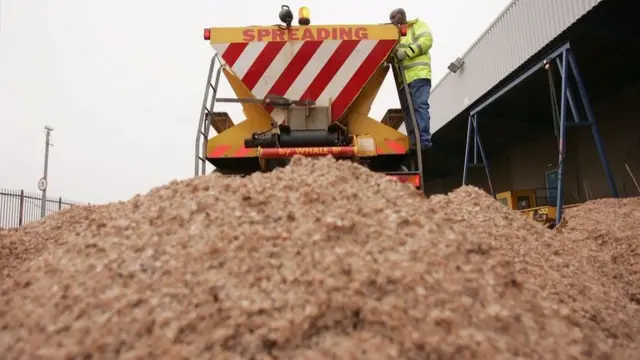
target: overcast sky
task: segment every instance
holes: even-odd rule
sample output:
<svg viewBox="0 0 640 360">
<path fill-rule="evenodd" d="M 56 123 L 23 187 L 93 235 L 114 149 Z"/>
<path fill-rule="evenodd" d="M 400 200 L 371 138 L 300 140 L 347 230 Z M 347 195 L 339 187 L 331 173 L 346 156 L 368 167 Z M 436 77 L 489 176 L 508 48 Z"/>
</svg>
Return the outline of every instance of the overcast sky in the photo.
<svg viewBox="0 0 640 360">
<path fill-rule="evenodd" d="M 430 24 L 434 35 L 432 54 L 434 84 L 442 78 L 452 60 L 463 54 L 511 0 L 427 0 L 394 2 L 375 0 L 363 2 L 329 0 L 288 3 L 282 0 L 240 1 L 206 0 L 0 0 L 0 187 L 36 192 L 38 179 L 43 175 L 44 124 L 54 127 L 50 157 L 48 194 L 80 202 L 100 203 L 127 199 L 169 181 L 193 176 L 194 144 L 202 99 L 212 48 L 202 37 L 202 29 L 209 26 L 269 25 L 278 22 L 278 12 L 282 4 L 288 4 L 294 10 L 303 5 L 310 6 L 312 24 L 386 23 L 391 9 L 404 6 L 409 18 L 418 17 Z M 371 116 L 380 119 L 388 108 L 398 107 L 397 96 L 389 77 L 373 106 Z M 227 110 L 236 122 L 242 119 L 241 107 L 222 103 L 216 110 Z M 222 86 L 224 96 L 233 96 L 229 86 Z"/>
</svg>

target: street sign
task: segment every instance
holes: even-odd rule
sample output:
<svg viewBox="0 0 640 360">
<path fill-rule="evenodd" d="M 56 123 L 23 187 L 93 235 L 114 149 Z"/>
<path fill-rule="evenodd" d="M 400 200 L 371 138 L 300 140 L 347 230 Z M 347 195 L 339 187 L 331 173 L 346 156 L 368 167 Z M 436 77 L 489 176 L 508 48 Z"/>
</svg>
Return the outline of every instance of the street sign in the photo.
<svg viewBox="0 0 640 360">
<path fill-rule="evenodd" d="M 40 191 L 44 191 L 47 187 L 47 181 L 43 176 L 38 182 L 38 188 Z"/>
</svg>

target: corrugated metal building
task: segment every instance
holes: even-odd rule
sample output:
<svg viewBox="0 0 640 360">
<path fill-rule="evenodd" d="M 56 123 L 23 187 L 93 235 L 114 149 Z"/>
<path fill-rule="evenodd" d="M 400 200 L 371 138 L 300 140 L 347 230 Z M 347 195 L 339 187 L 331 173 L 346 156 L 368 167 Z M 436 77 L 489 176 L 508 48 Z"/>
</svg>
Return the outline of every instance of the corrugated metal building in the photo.
<svg viewBox="0 0 640 360">
<path fill-rule="evenodd" d="M 565 192 L 563 197 L 567 203 L 581 202 L 588 199 L 609 196 L 616 191 L 622 196 L 640 195 L 640 188 L 635 183 L 640 181 L 640 123 L 635 106 L 640 100 L 640 69 L 635 60 L 640 50 L 640 20 L 640 1 L 631 0 L 513 0 L 489 28 L 463 56 L 464 64 L 456 73 L 449 73 L 434 87 L 431 97 L 432 126 L 435 148 L 426 161 L 427 193 L 446 193 L 462 184 L 469 113 L 482 105 L 483 109 L 478 115 L 480 134 L 490 167 L 490 174 L 494 192 L 523 189 L 541 189 L 550 199 L 552 178 L 559 166 L 559 143 L 566 144 L 564 180 Z M 553 50 L 566 44 L 570 45 L 584 86 L 588 107 L 595 116 L 603 156 L 597 152 L 591 125 L 567 128 L 565 141 L 560 141 L 554 130 L 558 109 L 553 101 L 560 101 L 561 72 L 557 66 L 549 71 L 544 71 L 543 62 Z M 470 170 L 467 183 L 490 189 L 484 170 Z M 581 98 L 576 81 L 568 71 L 569 92 L 564 92 L 576 102 Z M 578 109 L 576 119 L 595 118 L 583 109 Z M 614 184 L 605 175 L 606 164 L 610 167 Z"/>
<path fill-rule="evenodd" d="M 464 66 L 455 74 L 450 72 L 435 86 L 431 94 L 432 116 L 432 130 L 436 131 L 488 92 L 497 84 L 543 48 L 602 0 L 513 0 L 463 56 Z"/>
</svg>

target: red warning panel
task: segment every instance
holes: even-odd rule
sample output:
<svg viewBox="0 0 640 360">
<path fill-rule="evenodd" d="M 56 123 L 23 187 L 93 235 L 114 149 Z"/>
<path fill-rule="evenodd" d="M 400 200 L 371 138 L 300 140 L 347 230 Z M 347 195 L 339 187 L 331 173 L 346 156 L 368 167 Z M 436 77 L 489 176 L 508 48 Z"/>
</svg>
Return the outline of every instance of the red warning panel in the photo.
<svg viewBox="0 0 640 360">
<path fill-rule="evenodd" d="M 223 60 L 254 94 L 258 98 L 264 98 L 267 94 L 283 96 L 292 100 L 314 100 L 317 106 L 327 106 L 331 103 L 333 121 L 340 119 L 367 82 L 388 56 L 397 43 L 399 36 L 398 29 L 392 25 L 371 26 L 306 26 L 283 29 L 276 27 L 259 27 L 211 29 L 211 44 Z M 281 115 L 271 108 L 267 108 L 277 121 Z"/>
</svg>

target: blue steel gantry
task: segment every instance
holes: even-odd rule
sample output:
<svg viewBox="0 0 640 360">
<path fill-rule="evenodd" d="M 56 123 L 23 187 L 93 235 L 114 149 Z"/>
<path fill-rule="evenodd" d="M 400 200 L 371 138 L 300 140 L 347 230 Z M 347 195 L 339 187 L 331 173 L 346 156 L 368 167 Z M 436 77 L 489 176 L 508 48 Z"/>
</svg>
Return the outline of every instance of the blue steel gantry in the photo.
<svg viewBox="0 0 640 360">
<path fill-rule="evenodd" d="M 610 166 L 605 153 L 595 119 L 595 115 L 588 98 L 585 86 L 569 41 L 546 56 L 542 62 L 535 65 L 519 76 L 489 98 L 472 109 L 468 121 L 465 157 L 462 185 L 466 184 L 469 166 L 484 166 L 491 193 L 495 198 L 495 194 L 491 180 L 489 163 L 480 138 L 478 123 L 478 113 L 539 69 L 544 68 L 548 71 L 553 71 L 550 66 L 553 61 L 557 63 L 561 76 L 560 111 L 558 142 L 558 169 L 556 207 L 557 213 L 556 226 L 562 221 L 564 200 L 564 161 L 566 153 L 566 131 L 569 126 L 589 126 L 613 197 L 618 197 L 618 193 Z M 580 117 L 573 93 L 569 87 L 570 74 L 572 74 L 587 119 Z M 573 122 L 567 124 L 567 104 L 571 110 Z M 473 162 L 470 162 L 470 147 L 473 141 Z M 478 162 L 478 151 L 480 154 L 482 163 Z"/>
</svg>

